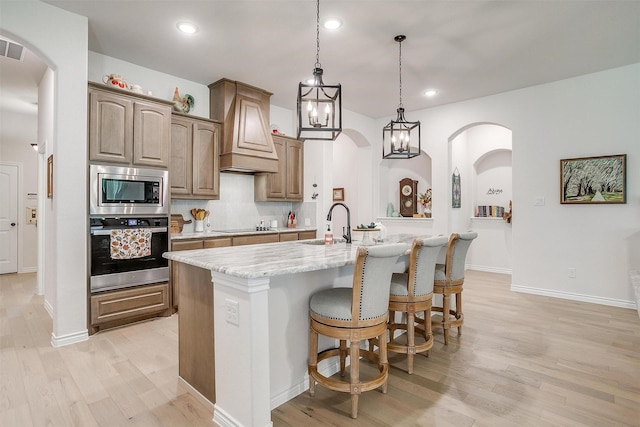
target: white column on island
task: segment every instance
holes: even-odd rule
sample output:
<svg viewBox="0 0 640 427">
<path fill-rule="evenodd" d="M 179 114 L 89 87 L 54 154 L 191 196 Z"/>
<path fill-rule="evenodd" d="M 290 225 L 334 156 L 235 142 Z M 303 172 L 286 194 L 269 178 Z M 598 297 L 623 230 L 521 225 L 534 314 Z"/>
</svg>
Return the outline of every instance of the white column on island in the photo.
<svg viewBox="0 0 640 427">
<path fill-rule="evenodd" d="M 270 378 L 268 294 L 270 278 L 243 278 L 212 272 L 212 280 L 214 284 L 214 307 L 215 376 L 216 400 L 214 407 L 214 421 L 223 427 L 248 426 L 265 427 L 272 426 L 270 415 Z M 238 325 L 230 323 L 227 318 L 227 305 L 229 301 L 238 303 Z"/>
</svg>

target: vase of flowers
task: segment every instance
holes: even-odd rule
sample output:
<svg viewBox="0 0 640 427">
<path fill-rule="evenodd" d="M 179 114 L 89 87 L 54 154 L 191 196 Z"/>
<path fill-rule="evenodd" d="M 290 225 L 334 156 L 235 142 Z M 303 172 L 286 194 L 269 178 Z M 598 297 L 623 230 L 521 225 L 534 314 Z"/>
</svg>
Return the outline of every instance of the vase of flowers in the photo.
<svg viewBox="0 0 640 427">
<path fill-rule="evenodd" d="M 422 209 L 424 217 L 431 218 L 432 194 L 432 188 L 428 188 L 424 193 L 420 193 L 418 197 L 418 204 Z"/>
</svg>

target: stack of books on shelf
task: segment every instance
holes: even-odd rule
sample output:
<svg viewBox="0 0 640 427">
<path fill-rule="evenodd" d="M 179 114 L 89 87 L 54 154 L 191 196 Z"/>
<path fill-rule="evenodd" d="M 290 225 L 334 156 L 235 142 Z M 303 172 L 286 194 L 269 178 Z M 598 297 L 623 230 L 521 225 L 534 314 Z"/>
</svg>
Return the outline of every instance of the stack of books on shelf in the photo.
<svg viewBox="0 0 640 427">
<path fill-rule="evenodd" d="M 487 205 L 478 205 L 476 208 L 475 217 L 493 217 L 502 218 L 505 211 L 505 208 L 501 206 Z"/>
</svg>

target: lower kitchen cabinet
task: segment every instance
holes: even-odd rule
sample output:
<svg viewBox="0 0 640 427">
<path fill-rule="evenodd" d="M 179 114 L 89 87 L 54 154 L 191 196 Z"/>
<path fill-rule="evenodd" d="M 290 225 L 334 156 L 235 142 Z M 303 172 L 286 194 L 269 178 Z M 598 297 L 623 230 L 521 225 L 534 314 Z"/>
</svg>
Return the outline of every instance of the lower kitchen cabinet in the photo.
<svg viewBox="0 0 640 427">
<path fill-rule="evenodd" d="M 170 307 L 170 297 L 169 284 L 165 282 L 120 290 L 103 292 L 90 296 L 91 309 L 90 334 L 94 333 L 101 329 L 118 326 L 136 321 L 159 316 L 168 316 L 172 314 Z"/>
<path fill-rule="evenodd" d="M 273 233 L 271 234 L 247 235 L 233 236 L 233 246 L 247 245 L 256 244 L 270 243 L 279 242 L 279 233 Z"/>
<path fill-rule="evenodd" d="M 316 237 L 316 231 L 314 230 L 310 231 L 304 231 L 298 232 L 298 240 L 302 240 L 315 239 Z"/>
<path fill-rule="evenodd" d="M 171 242 L 171 251 L 179 251 L 223 247 L 232 246 L 232 237 L 217 237 L 215 238 L 194 239 L 186 240 L 175 240 Z M 173 312 L 177 310 L 179 299 L 179 291 L 177 287 L 178 280 L 177 279 L 175 270 L 172 261 L 170 264 L 170 282 L 173 299 Z"/>
</svg>

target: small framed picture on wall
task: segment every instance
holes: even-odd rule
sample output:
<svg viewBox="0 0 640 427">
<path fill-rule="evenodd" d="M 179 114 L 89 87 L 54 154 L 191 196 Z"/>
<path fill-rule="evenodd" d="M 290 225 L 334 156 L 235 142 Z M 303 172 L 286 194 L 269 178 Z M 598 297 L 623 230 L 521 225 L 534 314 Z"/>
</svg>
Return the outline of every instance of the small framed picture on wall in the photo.
<svg viewBox="0 0 640 427">
<path fill-rule="evenodd" d="M 333 201 L 344 201 L 344 188 L 333 188 Z"/>
</svg>

